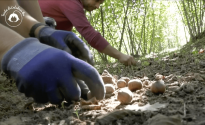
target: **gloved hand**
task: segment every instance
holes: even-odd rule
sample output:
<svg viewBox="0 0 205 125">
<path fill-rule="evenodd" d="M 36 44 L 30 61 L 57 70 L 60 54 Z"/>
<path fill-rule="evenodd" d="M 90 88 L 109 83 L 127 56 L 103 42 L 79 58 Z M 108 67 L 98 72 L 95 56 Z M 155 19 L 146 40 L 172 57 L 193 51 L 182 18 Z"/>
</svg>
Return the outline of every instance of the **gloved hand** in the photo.
<svg viewBox="0 0 205 125">
<path fill-rule="evenodd" d="M 41 29 L 38 34 L 38 37 L 40 41 L 41 42 L 48 45 L 64 50 L 70 53 L 76 57 L 88 62 L 89 63 L 92 65 L 94 65 L 93 57 L 87 45 L 72 32 L 68 31 L 59 30 L 55 30 L 49 27 L 45 27 Z"/>
<path fill-rule="evenodd" d="M 56 20 L 50 17 L 43 17 L 45 22 L 48 26 L 53 28 L 54 30 L 57 25 L 56 21 L 54 21 Z"/>
<path fill-rule="evenodd" d="M 39 103 L 43 103 L 50 102 L 54 104 L 60 104 L 64 99 L 69 102 L 72 100 L 77 101 L 80 97 L 80 89 L 75 80 L 76 78 L 85 81 L 92 94 L 99 100 L 104 98 L 105 90 L 103 82 L 99 74 L 96 69 L 87 63 L 81 60 L 74 57 L 68 53 L 64 51 L 42 44 L 35 38 L 27 38 L 16 45 L 5 54 L 2 60 L 2 70 L 9 76 L 15 80 L 19 91 L 23 93 L 28 97 L 33 97 L 35 101 Z"/>
<path fill-rule="evenodd" d="M 76 80 L 76 81 L 79 86 L 81 90 L 81 98 L 82 98 L 86 100 L 87 100 L 87 95 L 89 91 L 89 89 L 85 83 L 84 81 L 77 79 Z"/>
</svg>

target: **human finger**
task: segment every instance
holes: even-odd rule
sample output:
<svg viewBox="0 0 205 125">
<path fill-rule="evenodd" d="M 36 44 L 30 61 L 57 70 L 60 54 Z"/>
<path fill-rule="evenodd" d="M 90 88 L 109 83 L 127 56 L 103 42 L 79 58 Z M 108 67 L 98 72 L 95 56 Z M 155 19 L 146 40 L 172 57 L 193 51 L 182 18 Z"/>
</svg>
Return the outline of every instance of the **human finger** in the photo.
<svg viewBox="0 0 205 125">
<path fill-rule="evenodd" d="M 104 84 L 102 80 L 102 79 L 97 71 L 94 67 L 87 63 L 77 58 L 73 58 L 72 67 L 72 72 L 75 77 L 84 81 L 90 90 L 93 95 L 95 95 L 96 99 L 100 100 L 104 98 L 105 94 L 105 89 Z"/>
</svg>

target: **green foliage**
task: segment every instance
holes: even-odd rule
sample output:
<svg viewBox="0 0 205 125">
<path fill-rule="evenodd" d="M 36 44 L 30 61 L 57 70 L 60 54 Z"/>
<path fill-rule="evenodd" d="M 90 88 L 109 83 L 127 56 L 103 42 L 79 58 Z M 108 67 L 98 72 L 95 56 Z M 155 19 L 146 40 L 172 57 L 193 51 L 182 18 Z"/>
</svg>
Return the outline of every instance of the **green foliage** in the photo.
<svg viewBox="0 0 205 125">
<path fill-rule="evenodd" d="M 205 1 L 203 0 L 194 0 L 190 1 L 186 0 L 181 0 L 180 2 L 176 2 L 181 13 L 182 17 L 184 23 L 188 29 L 189 33 L 191 37 L 191 39 L 197 39 L 198 36 L 203 32 L 205 27 L 204 18 L 204 14 L 205 10 L 204 9 L 205 5 Z"/>
<path fill-rule="evenodd" d="M 79 116 L 78 113 L 79 115 L 78 111 L 79 111 L 77 108 L 75 112 L 74 112 L 79 120 Z"/>
<path fill-rule="evenodd" d="M 96 31 L 100 32 L 103 37 L 113 46 L 117 49 L 126 54 L 134 56 L 144 55 L 152 53 L 158 53 L 170 48 L 178 47 L 183 44 L 181 42 L 187 41 L 189 34 L 185 34 L 187 29 L 187 26 L 190 21 L 187 21 L 188 18 L 194 23 L 192 29 L 198 32 L 193 35 L 195 35 L 205 29 L 200 28 L 198 31 L 198 26 L 196 20 L 198 19 L 198 23 L 203 24 L 199 21 L 202 17 L 202 3 L 205 3 L 199 0 L 190 2 L 183 0 L 180 2 L 166 1 L 144 0 L 110 0 L 106 0 L 99 9 L 92 12 L 86 12 L 87 17 L 91 24 L 95 29 Z M 98 52 L 94 49 L 90 47 L 93 53 L 96 62 L 114 62 L 115 59 Z M 189 10 L 187 19 L 185 17 L 185 11 L 183 11 L 183 7 L 188 8 L 185 10 Z M 192 5 L 192 9 L 188 9 L 191 7 Z M 188 33 L 191 33 L 190 29 Z"/>
<path fill-rule="evenodd" d="M 198 54 L 198 50 L 195 48 L 193 48 L 192 54 L 194 55 Z"/>
<path fill-rule="evenodd" d="M 146 67 L 147 66 L 150 64 L 149 62 L 145 61 L 142 63 L 142 66 Z"/>
</svg>

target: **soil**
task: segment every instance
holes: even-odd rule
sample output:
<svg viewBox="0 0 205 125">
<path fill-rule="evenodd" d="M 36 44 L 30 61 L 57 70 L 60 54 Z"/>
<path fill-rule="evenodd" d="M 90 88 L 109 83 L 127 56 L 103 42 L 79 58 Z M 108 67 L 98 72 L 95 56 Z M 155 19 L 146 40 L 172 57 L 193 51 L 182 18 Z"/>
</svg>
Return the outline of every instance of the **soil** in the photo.
<svg viewBox="0 0 205 125">
<path fill-rule="evenodd" d="M 18 92 L 14 82 L 3 75 L 0 76 L 0 125 L 205 125 L 205 54 L 203 50 L 205 40 L 202 38 L 193 44 L 191 43 L 187 44 L 181 51 L 161 55 L 155 55 L 151 58 L 145 58 L 138 62 L 137 66 L 126 67 L 118 63 L 110 64 L 101 64 L 95 66 L 101 75 L 105 69 L 112 75 L 114 82 L 112 83 L 116 89 L 113 94 L 107 95 L 105 99 L 97 102 L 95 104 L 82 100 L 67 106 L 66 103 L 59 106 L 48 103 L 46 104 L 38 104 L 34 102 L 32 98 L 25 97 L 24 94 Z M 117 88 L 116 81 L 122 77 L 128 77 L 131 79 L 139 79 L 142 81 L 143 85 L 142 89 L 134 91 L 132 101 L 128 104 L 121 104 L 117 99 L 119 88 Z M 166 91 L 162 94 L 154 94 L 149 90 L 152 83 L 156 81 L 155 76 L 157 73 L 163 75 L 163 79 L 166 86 Z M 90 104 L 83 107 L 82 102 Z"/>
</svg>

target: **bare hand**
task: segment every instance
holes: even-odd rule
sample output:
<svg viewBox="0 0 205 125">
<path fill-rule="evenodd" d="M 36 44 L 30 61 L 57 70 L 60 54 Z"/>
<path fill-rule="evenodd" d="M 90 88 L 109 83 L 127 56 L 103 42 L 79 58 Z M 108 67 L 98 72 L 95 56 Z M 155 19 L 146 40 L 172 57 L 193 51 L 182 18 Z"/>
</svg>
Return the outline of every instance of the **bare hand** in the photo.
<svg viewBox="0 0 205 125">
<path fill-rule="evenodd" d="M 121 54 L 120 59 L 119 57 L 119 61 L 125 65 L 129 65 L 127 66 L 132 65 L 136 65 L 137 62 L 136 61 L 133 57 L 129 55 Z"/>
</svg>

